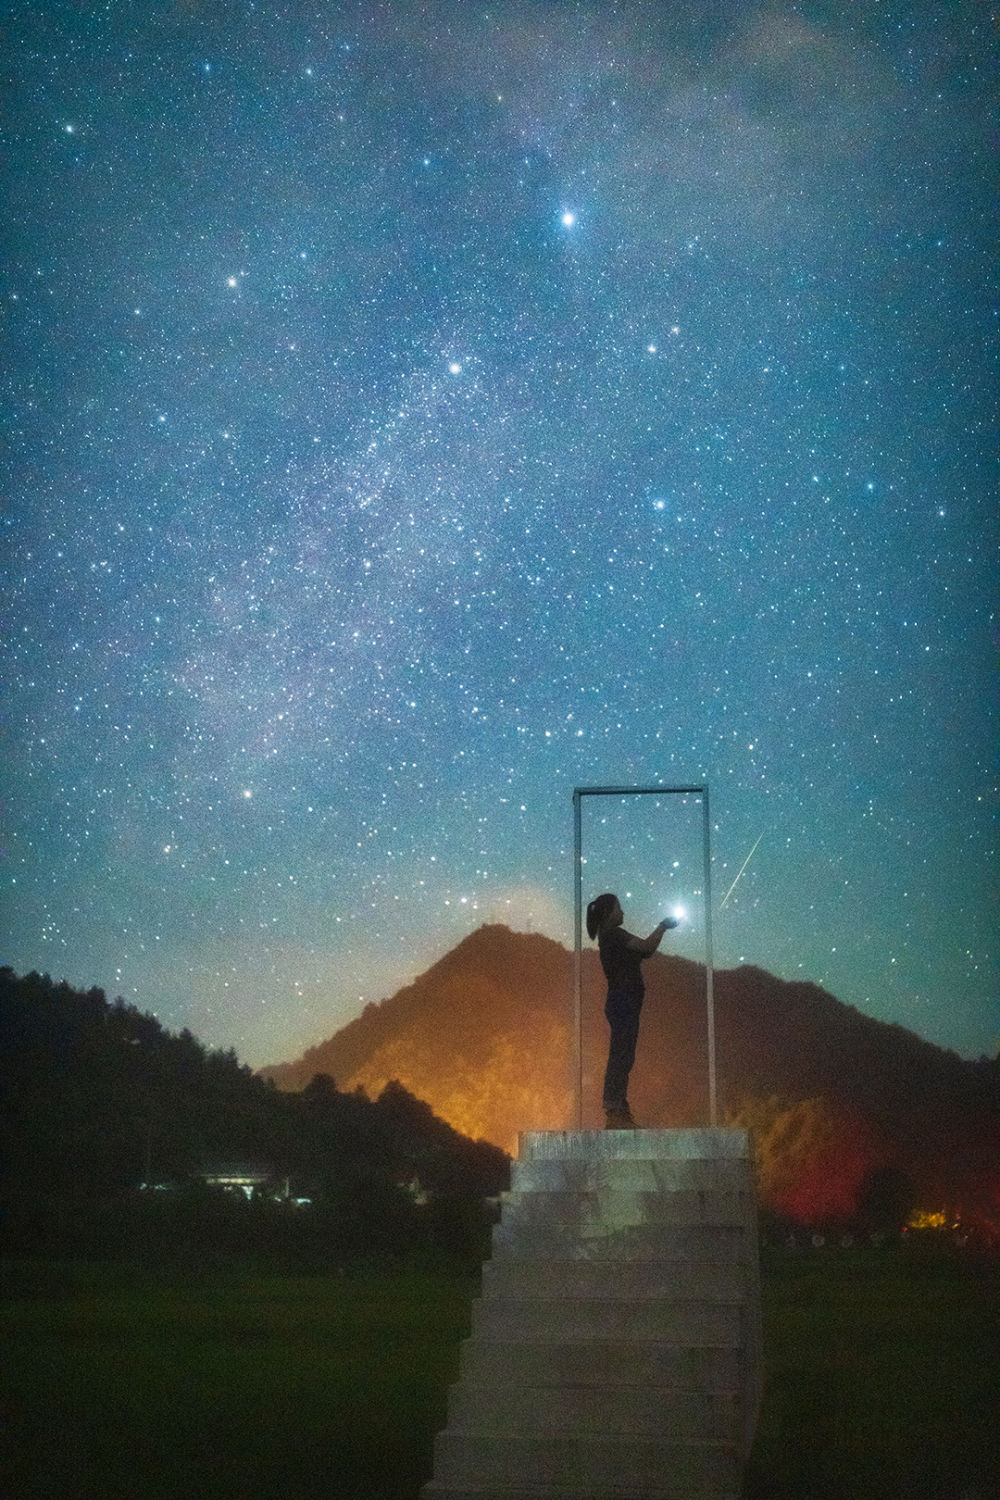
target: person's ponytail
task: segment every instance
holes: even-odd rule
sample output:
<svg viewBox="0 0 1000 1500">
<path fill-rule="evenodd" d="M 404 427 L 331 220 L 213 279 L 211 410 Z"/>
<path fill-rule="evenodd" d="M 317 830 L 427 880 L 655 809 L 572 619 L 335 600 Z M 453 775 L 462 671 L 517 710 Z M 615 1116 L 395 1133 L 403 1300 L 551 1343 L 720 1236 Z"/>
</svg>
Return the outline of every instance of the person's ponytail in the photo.
<svg viewBox="0 0 1000 1500">
<path fill-rule="evenodd" d="M 588 904 L 586 916 L 586 924 L 588 936 L 593 940 L 597 935 L 606 918 L 610 914 L 617 902 L 617 897 L 612 893 L 604 893 L 595 898 Z"/>
</svg>

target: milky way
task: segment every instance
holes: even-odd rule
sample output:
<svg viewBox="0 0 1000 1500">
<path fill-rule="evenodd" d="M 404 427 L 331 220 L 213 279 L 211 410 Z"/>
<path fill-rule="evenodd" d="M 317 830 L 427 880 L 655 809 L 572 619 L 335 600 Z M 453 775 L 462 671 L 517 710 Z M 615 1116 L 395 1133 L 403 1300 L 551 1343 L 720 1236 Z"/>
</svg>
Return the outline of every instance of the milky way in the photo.
<svg viewBox="0 0 1000 1500">
<path fill-rule="evenodd" d="M 846 1002 L 970 1055 L 994 1050 L 989 605 L 995 547 L 993 225 L 990 127 L 997 54 L 985 6 L 950 4 L 293 4 L 25 6 L 8 28 L 12 138 L 7 188 L 7 290 L 5 962 L 103 988 L 256 1064 L 298 1054 L 489 919 L 571 940 L 573 786 L 708 783 L 712 793 L 716 960 L 821 982 Z M 691 909 L 672 949 L 702 955 L 699 804 L 669 798 L 587 808 L 588 876 L 620 891 L 630 925 L 646 931 L 675 899 Z"/>
</svg>

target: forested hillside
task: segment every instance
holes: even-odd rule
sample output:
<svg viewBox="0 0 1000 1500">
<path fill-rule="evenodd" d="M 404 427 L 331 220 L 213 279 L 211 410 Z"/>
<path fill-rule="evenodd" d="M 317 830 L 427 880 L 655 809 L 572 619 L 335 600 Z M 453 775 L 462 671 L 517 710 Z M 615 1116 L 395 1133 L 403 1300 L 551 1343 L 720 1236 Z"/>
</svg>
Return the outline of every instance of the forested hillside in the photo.
<svg viewBox="0 0 1000 1500">
<path fill-rule="evenodd" d="M 134 1250 L 179 1232 L 182 1220 L 195 1255 L 201 1234 L 238 1240 L 259 1230 L 295 1257 L 306 1242 L 319 1262 L 341 1252 L 347 1257 L 443 1241 L 455 1245 L 476 1222 L 481 1200 L 502 1190 L 508 1180 L 509 1160 L 495 1146 L 466 1139 L 398 1084 L 390 1083 L 373 1101 L 362 1092 L 340 1093 L 330 1078 L 314 1078 L 300 1094 L 284 1094 L 240 1063 L 234 1053 L 208 1051 L 189 1033 L 169 1034 L 155 1019 L 96 990 L 82 993 L 35 974 L 20 979 L 8 969 L 0 971 L 0 1249 L 107 1249 L 130 1241 Z M 260 1177 L 256 1209 L 241 1195 L 212 1193 L 206 1185 L 234 1168 Z M 291 1225 L 289 1204 L 305 1197 L 307 1210 Z"/>
</svg>

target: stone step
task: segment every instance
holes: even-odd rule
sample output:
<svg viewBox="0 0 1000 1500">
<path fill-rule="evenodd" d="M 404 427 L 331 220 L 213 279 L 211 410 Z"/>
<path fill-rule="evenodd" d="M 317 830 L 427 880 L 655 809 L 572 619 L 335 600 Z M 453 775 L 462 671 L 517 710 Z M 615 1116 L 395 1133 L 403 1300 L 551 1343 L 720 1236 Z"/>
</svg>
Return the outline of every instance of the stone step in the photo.
<svg viewBox="0 0 1000 1500">
<path fill-rule="evenodd" d="M 482 1274 L 482 1298 L 521 1298 L 530 1296 L 580 1298 L 676 1299 L 684 1297 L 699 1297 L 707 1300 L 738 1301 L 747 1294 L 748 1273 L 731 1263 L 681 1258 L 633 1261 L 555 1259 L 507 1256 L 484 1263 Z"/>
<path fill-rule="evenodd" d="M 577 1433 L 630 1434 L 685 1440 L 719 1439 L 736 1445 L 742 1442 L 744 1419 L 739 1400 L 734 1391 L 705 1392 L 640 1385 L 613 1385 L 603 1381 L 590 1385 L 578 1384 L 563 1386 L 520 1384 L 497 1388 L 463 1381 L 450 1390 L 447 1427 L 454 1429 L 527 1434 Z"/>
<path fill-rule="evenodd" d="M 702 1343 L 685 1347 L 669 1340 L 645 1340 L 631 1344 L 599 1339 L 583 1342 L 567 1340 L 518 1341 L 481 1337 L 464 1341 L 460 1350 L 459 1381 L 500 1390 L 503 1386 L 579 1385 L 592 1384 L 609 1390 L 618 1384 L 718 1392 L 739 1389 L 744 1373 L 742 1354 L 735 1347 Z"/>
<path fill-rule="evenodd" d="M 617 1482 L 597 1487 L 590 1481 L 582 1491 L 577 1483 L 567 1486 L 558 1485 L 500 1486 L 493 1484 L 444 1484 L 435 1480 L 427 1483 L 420 1491 L 422 1500 L 740 1500 L 740 1491 L 730 1488 L 694 1489 L 686 1485 L 680 1488 L 674 1486 L 664 1487 L 669 1481 L 664 1479 L 656 1489 L 638 1488 L 631 1484 Z"/>
<path fill-rule="evenodd" d="M 518 1192 L 566 1191 L 587 1192 L 606 1190 L 610 1188 L 663 1194 L 684 1190 L 725 1190 L 737 1193 L 746 1189 L 748 1180 L 746 1160 L 731 1158 L 718 1161 L 702 1159 L 618 1159 L 603 1157 L 588 1159 L 543 1158 L 523 1161 L 518 1159 L 512 1163 L 511 1188 Z"/>
<path fill-rule="evenodd" d="M 691 1299 L 657 1302 L 622 1300 L 536 1298 L 505 1301 L 481 1298 L 472 1304 L 472 1337 L 574 1340 L 665 1341 L 687 1346 L 712 1345 L 741 1348 L 745 1342 L 743 1309 L 741 1303 Z"/>
<path fill-rule="evenodd" d="M 561 1221 L 507 1211 L 494 1227 L 492 1238 L 494 1258 L 515 1257 L 635 1261 L 673 1259 L 709 1260 L 751 1264 L 756 1256 L 756 1236 L 742 1224 L 687 1224 L 608 1222 L 599 1220 Z"/>
<path fill-rule="evenodd" d="M 439 1484 L 511 1486 L 554 1485 L 574 1489 L 579 1500 L 602 1487 L 626 1496 L 647 1492 L 656 1495 L 687 1497 L 739 1489 L 740 1468 L 732 1444 L 714 1440 L 688 1442 L 637 1435 L 482 1433 L 448 1428 L 436 1436 L 434 1475 Z"/>
<path fill-rule="evenodd" d="M 752 1156 L 748 1132 L 740 1129 L 693 1128 L 689 1129 L 639 1129 L 632 1131 L 610 1131 L 604 1130 L 525 1132 L 519 1136 L 518 1160 L 594 1160 L 604 1158 L 620 1161 L 681 1159 L 721 1161 L 734 1158 L 751 1162 Z"/>
<path fill-rule="evenodd" d="M 435 1478 L 420 1491 L 421 1500 L 741 1500 L 741 1493 L 731 1488 L 704 1490 L 691 1490 L 690 1484 L 677 1488 L 665 1477 L 655 1490 L 640 1490 L 633 1485 L 609 1484 L 599 1487 L 589 1483 L 584 1491 L 577 1485 L 496 1485 L 440 1484 Z"/>
<path fill-rule="evenodd" d="M 501 1197 L 501 1213 L 528 1222 L 541 1221 L 572 1224 L 585 1230 L 591 1224 L 636 1226 L 646 1224 L 731 1226 L 743 1226 L 751 1220 L 752 1201 L 747 1191 L 678 1190 L 674 1192 L 632 1191 L 608 1188 L 586 1192 L 563 1191 L 529 1192 L 509 1191 Z"/>
</svg>

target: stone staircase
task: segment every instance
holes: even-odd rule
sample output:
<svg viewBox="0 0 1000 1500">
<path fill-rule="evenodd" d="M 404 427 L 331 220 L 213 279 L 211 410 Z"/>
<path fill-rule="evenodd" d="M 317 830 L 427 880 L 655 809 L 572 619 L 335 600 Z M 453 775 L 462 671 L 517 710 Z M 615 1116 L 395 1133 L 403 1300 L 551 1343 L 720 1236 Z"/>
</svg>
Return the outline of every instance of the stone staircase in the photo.
<svg viewBox="0 0 1000 1500">
<path fill-rule="evenodd" d="M 449 1395 L 447 1427 L 436 1438 L 434 1477 L 420 1492 L 428 1500 L 736 1500 L 759 1404 L 760 1330 L 756 1222 L 749 1141 L 743 1130 L 684 1130 L 548 1132 L 523 1135 L 473 1317 L 471 1337 L 463 1345 L 459 1378 Z"/>
</svg>

